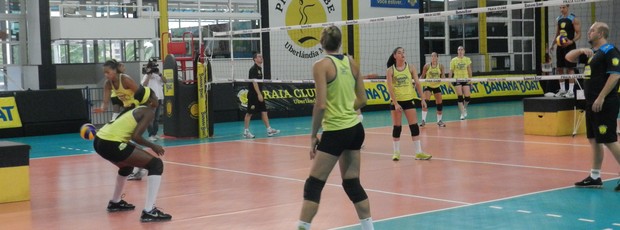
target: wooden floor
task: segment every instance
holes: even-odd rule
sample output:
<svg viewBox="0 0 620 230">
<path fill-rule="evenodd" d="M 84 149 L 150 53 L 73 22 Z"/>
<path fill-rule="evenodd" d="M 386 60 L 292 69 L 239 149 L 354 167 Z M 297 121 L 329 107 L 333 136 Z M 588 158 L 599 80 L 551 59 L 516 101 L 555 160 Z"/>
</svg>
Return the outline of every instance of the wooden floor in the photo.
<svg viewBox="0 0 620 230">
<path fill-rule="evenodd" d="M 172 221 L 161 223 L 139 223 L 139 217 L 145 201 L 146 180 L 127 182 L 124 199 L 138 206 L 134 212 L 106 213 L 106 206 L 114 188 L 116 168 L 95 154 L 86 154 L 32 159 L 30 163 L 31 201 L 0 204 L 0 229 L 264 229 L 294 229 L 301 208 L 303 187 L 311 163 L 308 156 L 308 135 L 287 135 L 284 129 L 280 137 L 189 144 L 166 147 L 164 175 L 156 206 L 173 216 Z M 539 206 L 559 191 L 575 192 L 574 199 L 583 202 L 584 192 L 591 196 L 609 196 L 607 201 L 616 204 L 609 211 L 590 203 L 577 208 L 597 219 L 590 226 L 585 220 L 577 223 L 592 227 L 583 229 L 620 229 L 620 215 L 602 215 L 609 212 L 619 213 L 620 193 L 614 193 L 615 180 L 607 183 L 604 189 L 572 189 L 571 184 L 588 176 L 590 164 L 590 149 L 585 137 L 552 137 L 523 135 L 523 116 L 507 116 L 501 117 L 448 122 L 446 128 L 439 128 L 432 122 L 422 129 L 422 149 L 434 156 L 430 161 L 413 160 L 412 143 L 405 137 L 401 142 L 402 159 L 398 162 L 391 161 L 392 146 L 390 126 L 366 128 L 366 139 L 362 153 L 362 183 L 369 196 L 373 218 L 378 229 L 464 229 L 528 229 L 537 219 L 526 218 L 511 222 L 504 222 L 517 214 L 500 214 L 489 215 L 476 211 L 489 202 L 508 200 L 518 203 L 530 195 L 545 195 L 527 206 Z M 313 229 L 355 228 L 358 221 L 352 205 L 341 188 L 340 172 L 334 169 L 323 192 L 321 206 L 313 224 Z M 604 179 L 617 178 L 620 168 L 611 155 L 607 152 L 602 174 Z M 543 218 L 541 213 L 540 219 L 548 220 L 549 230 L 559 226 L 576 226 L 567 218 Z M 559 202 L 557 207 L 547 203 L 539 208 L 572 212 L 576 207 L 564 207 Z M 445 219 L 441 214 L 455 210 L 475 216 L 464 220 L 457 214 Z M 415 221 L 416 216 L 430 218 L 440 224 L 420 223 Z M 496 221 L 491 223 L 469 221 L 477 218 L 488 222 L 491 217 Z M 403 131 L 404 138 L 409 131 L 406 127 Z"/>
</svg>

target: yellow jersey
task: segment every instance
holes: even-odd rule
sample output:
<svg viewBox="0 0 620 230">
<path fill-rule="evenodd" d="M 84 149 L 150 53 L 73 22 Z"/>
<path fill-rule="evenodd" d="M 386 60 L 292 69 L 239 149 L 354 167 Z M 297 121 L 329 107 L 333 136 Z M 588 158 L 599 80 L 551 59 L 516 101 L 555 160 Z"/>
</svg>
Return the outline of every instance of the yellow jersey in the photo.
<svg viewBox="0 0 620 230">
<path fill-rule="evenodd" d="M 112 122 L 108 123 L 99 130 L 96 134 L 96 136 L 102 139 L 110 141 L 122 142 L 127 143 L 131 138 L 137 126 L 137 121 L 133 115 L 134 109 L 126 112 L 117 118 Z M 147 106 L 140 106 L 137 108 L 142 108 Z"/>
<path fill-rule="evenodd" d="M 441 77 L 441 64 L 437 63 L 437 66 L 433 67 L 431 63 L 429 63 L 428 66 L 425 77 L 427 79 L 440 79 Z M 432 88 L 436 88 L 440 87 L 441 83 L 442 82 L 429 82 L 428 81 L 427 86 Z"/>
<path fill-rule="evenodd" d="M 409 65 L 405 62 L 405 68 L 401 71 L 398 70 L 395 65 L 392 66 L 393 72 L 392 80 L 392 84 L 394 89 L 394 96 L 396 101 L 407 101 L 411 100 L 415 98 L 415 91 L 413 85 L 412 79 L 412 75 L 409 69 Z"/>
<path fill-rule="evenodd" d="M 354 108 L 354 104 L 356 99 L 355 86 L 356 88 L 356 80 L 352 72 L 348 56 L 340 55 L 333 56 L 328 54 L 326 57 L 332 60 L 336 68 L 336 75 L 335 79 L 327 83 L 327 93 L 326 108 L 322 122 L 322 127 L 324 131 L 332 131 L 341 130 L 355 126 L 360 122 Z"/>
<path fill-rule="evenodd" d="M 116 90 L 111 82 L 112 93 L 111 96 L 115 95 L 123 102 L 123 106 L 126 107 L 130 107 L 132 104 L 134 100 L 134 92 L 129 89 L 124 88 L 123 84 L 122 83 L 122 78 L 125 74 L 119 74 L 119 86 Z M 127 77 L 129 76 L 124 76 Z"/>
<path fill-rule="evenodd" d="M 470 66 L 472 62 L 471 62 L 470 58 L 466 57 L 458 58 L 460 57 L 456 57 L 451 60 L 450 65 L 450 69 L 453 73 L 453 77 L 456 78 L 469 78 L 468 67 L 469 66 Z"/>
</svg>

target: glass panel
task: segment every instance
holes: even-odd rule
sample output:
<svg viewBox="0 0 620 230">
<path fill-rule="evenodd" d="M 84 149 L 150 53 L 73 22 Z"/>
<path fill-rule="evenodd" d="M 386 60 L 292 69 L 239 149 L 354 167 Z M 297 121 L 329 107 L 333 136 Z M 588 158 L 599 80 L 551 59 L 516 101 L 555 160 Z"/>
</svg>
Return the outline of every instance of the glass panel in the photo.
<svg viewBox="0 0 620 230">
<path fill-rule="evenodd" d="M 491 53 L 504 53 L 508 52 L 508 39 L 488 39 L 488 52 Z"/>
<path fill-rule="evenodd" d="M 437 12 L 444 11 L 444 1 L 426 0 L 423 5 L 424 7 L 424 12 Z"/>
<path fill-rule="evenodd" d="M 522 15 L 521 10 L 512 10 L 512 19 L 522 19 Z"/>
<path fill-rule="evenodd" d="M 424 25 L 424 36 L 427 37 L 444 37 L 445 35 L 444 27 L 445 23 L 443 22 L 425 22 Z"/>
<path fill-rule="evenodd" d="M 515 55 L 515 67 L 514 71 L 519 71 L 523 70 L 522 55 Z"/>
<path fill-rule="evenodd" d="M 234 54 L 234 58 L 252 58 L 252 53 L 256 51 L 260 51 L 260 41 L 256 40 L 234 40 L 233 43 Z"/>
<path fill-rule="evenodd" d="M 491 12 L 487 13 L 487 17 L 506 18 L 508 14 L 507 11 L 499 11 L 497 12 Z M 499 6 L 503 6 L 507 5 L 507 1 L 493 1 L 489 0 L 488 2 L 487 0 L 487 7 Z"/>
<path fill-rule="evenodd" d="M 525 13 L 524 11 L 524 19 L 534 19 L 534 9 L 530 8 L 528 9 L 524 9 Z"/>
<path fill-rule="evenodd" d="M 429 40 L 425 40 L 426 44 L 426 45 L 424 48 L 424 52 L 425 54 L 429 54 L 433 52 L 437 52 L 439 54 L 444 54 L 445 52 L 445 40 L 441 39 L 427 39 Z"/>
<path fill-rule="evenodd" d="M 459 24 L 450 24 L 449 27 L 450 39 L 459 38 L 463 38 L 463 24 L 457 23 Z"/>
<path fill-rule="evenodd" d="M 524 36 L 534 36 L 534 22 L 532 21 L 525 21 L 523 22 L 524 30 Z"/>
<path fill-rule="evenodd" d="M 52 46 L 53 63 L 56 64 L 63 64 L 68 63 L 68 45 L 64 43 L 66 42 L 64 41 L 56 41 Z"/>
<path fill-rule="evenodd" d="M 466 38 L 474 38 L 479 37 L 478 30 L 478 23 L 468 23 L 464 25 L 465 37 Z"/>
<path fill-rule="evenodd" d="M 523 61 L 523 70 L 533 70 L 534 68 L 532 64 L 532 56 L 531 54 L 527 54 L 523 56 L 524 60 Z"/>
<path fill-rule="evenodd" d="M 126 40 L 124 46 L 125 56 L 125 60 L 123 61 L 138 61 L 139 51 L 136 46 L 137 44 L 138 43 L 134 40 Z"/>
<path fill-rule="evenodd" d="M 83 49 L 83 45 L 82 41 L 69 41 L 68 50 L 69 48 L 69 63 L 83 63 L 84 61 Z"/>
<path fill-rule="evenodd" d="M 479 53 L 479 40 L 477 39 L 472 39 L 470 40 L 465 40 L 465 47 L 466 53 Z"/>
<path fill-rule="evenodd" d="M 513 21 L 512 24 L 512 36 L 514 37 L 518 37 L 523 36 L 522 31 L 522 22 L 520 21 Z"/>
<path fill-rule="evenodd" d="M 522 41 L 520 40 L 513 40 L 513 52 L 523 52 L 522 47 Z"/>
<path fill-rule="evenodd" d="M 86 56 L 86 62 L 89 63 L 95 63 L 95 57 L 94 44 L 93 40 L 88 40 L 84 42 L 86 43 L 85 44 L 86 48 L 85 47 L 86 52 L 87 52 L 85 56 Z"/>
<path fill-rule="evenodd" d="M 530 39 L 526 39 L 528 40 L 524 40 L 523 44 L 524 42 L 523 52 L 528 53 L 532 52 L 534 51 L 533 46 L 533 41 Z"/>
<path fill-rule="evenodd" d="M 487 36 L 490 37 L 507 37 L 508 35 L 508 31 L 507 24 L 505 23 L 488 23 L 487 26 Z"/>
</svg>

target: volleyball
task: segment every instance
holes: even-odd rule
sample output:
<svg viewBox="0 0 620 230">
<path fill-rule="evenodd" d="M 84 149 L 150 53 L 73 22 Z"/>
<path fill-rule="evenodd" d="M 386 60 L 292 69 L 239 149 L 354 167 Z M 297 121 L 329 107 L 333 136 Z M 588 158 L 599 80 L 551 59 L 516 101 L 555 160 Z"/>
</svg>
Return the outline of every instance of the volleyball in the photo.
<svg viewBox="0 0 620 230">
<path fill-rule="evenodd" d="M 83 124 L 80 129 L 80 135 L 83 139 L 88 140 L 92 140 L 95 138 L 96 132 L 96 127 L 93 125 L 89 123 L 85 123 L 87 124 Z"/>
<path fill-rule="evenodd" d="M 555 40 L 555 41 L 558 46 L 563 46 L 568 43 L 568 39 L 567 37 L 562 35 L 558 35 Z"/>
</svg>

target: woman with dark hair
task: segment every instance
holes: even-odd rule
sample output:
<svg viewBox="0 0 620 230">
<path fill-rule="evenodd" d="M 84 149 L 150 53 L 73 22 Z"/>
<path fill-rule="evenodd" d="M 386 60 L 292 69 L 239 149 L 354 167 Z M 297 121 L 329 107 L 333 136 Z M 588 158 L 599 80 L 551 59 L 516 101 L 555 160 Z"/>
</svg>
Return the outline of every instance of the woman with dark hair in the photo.
<svg viewBox="0 0 620 230">
<path fill-rule="evenodd" d="M 122 192 L 128 175 L 132 173 L 134 167 L 144 168 L 148 170 L 148 181 L 146 195 L 146 203 L 140 219 L 142 222 L 163 221 L 171 220 L 171 215 L 163 213 L 155 207 L 155 201 L 161 182 L 161 176 L 163 172 L 163 161 L 159 158 L 136 146 L 136 144 L 151 148 L 158 156 L 162 156 L 165 151 L 161 146 L 145 140 L 142 135 L 154 118 L 154 110 L 158 104 L 158 99 L 153 90 L 147 87 L 141 87 L 134 95 L 134 99 L 130 105 L 114 120 L 104 126 L 98 131 L 94 140 L 94 148 L 100 156 L 114 164 L 119 168 L 114 192 L 112 198 L 109 202 L 107 208 L 108 212 L 125 211 L 135 210 L 135 206 L 122 200 Z"/>
<path fill-rule="evenodd" d="M 106 82 L 104 83 L 103 98 L 103 102 L 100 107 L 95 109 L 94 112 L 99 113 L 106 111 L 111 100 L 114 106 L 114 112 L 111 120 L 115 120 L 122 108 L 131 106 L 134 93 L 138 90 L 139 86 L 129 75 L 125 74 L 125 66 L 114 59 L 112 59 L 105 62 L 103 66 Z"/>
<path fill-rule="evenodd" d="M 415 160 L 430 160 L 432 156 L 423 152 L 419 138 L 420 130 L 417 121 L 417 115 L 414 103 L 415 94 L 417 89 L 418 95 L 423 95 L 416 68 L 406 62 L 405 52 L 402 47 L 396 47 L 388 59 L 387 64 L 386 82 L 391 101 L 390 107 L 393 124 L 393 155 L 392 159 L 397 162 L 400 158 L 400 137 L 402 129 L 402 113 L 405 114 L 411 134 L 411 138 L 414 144 Z M 427 107 L 425 100 L 421 100 L 422 109 Z"/>
</svg>

